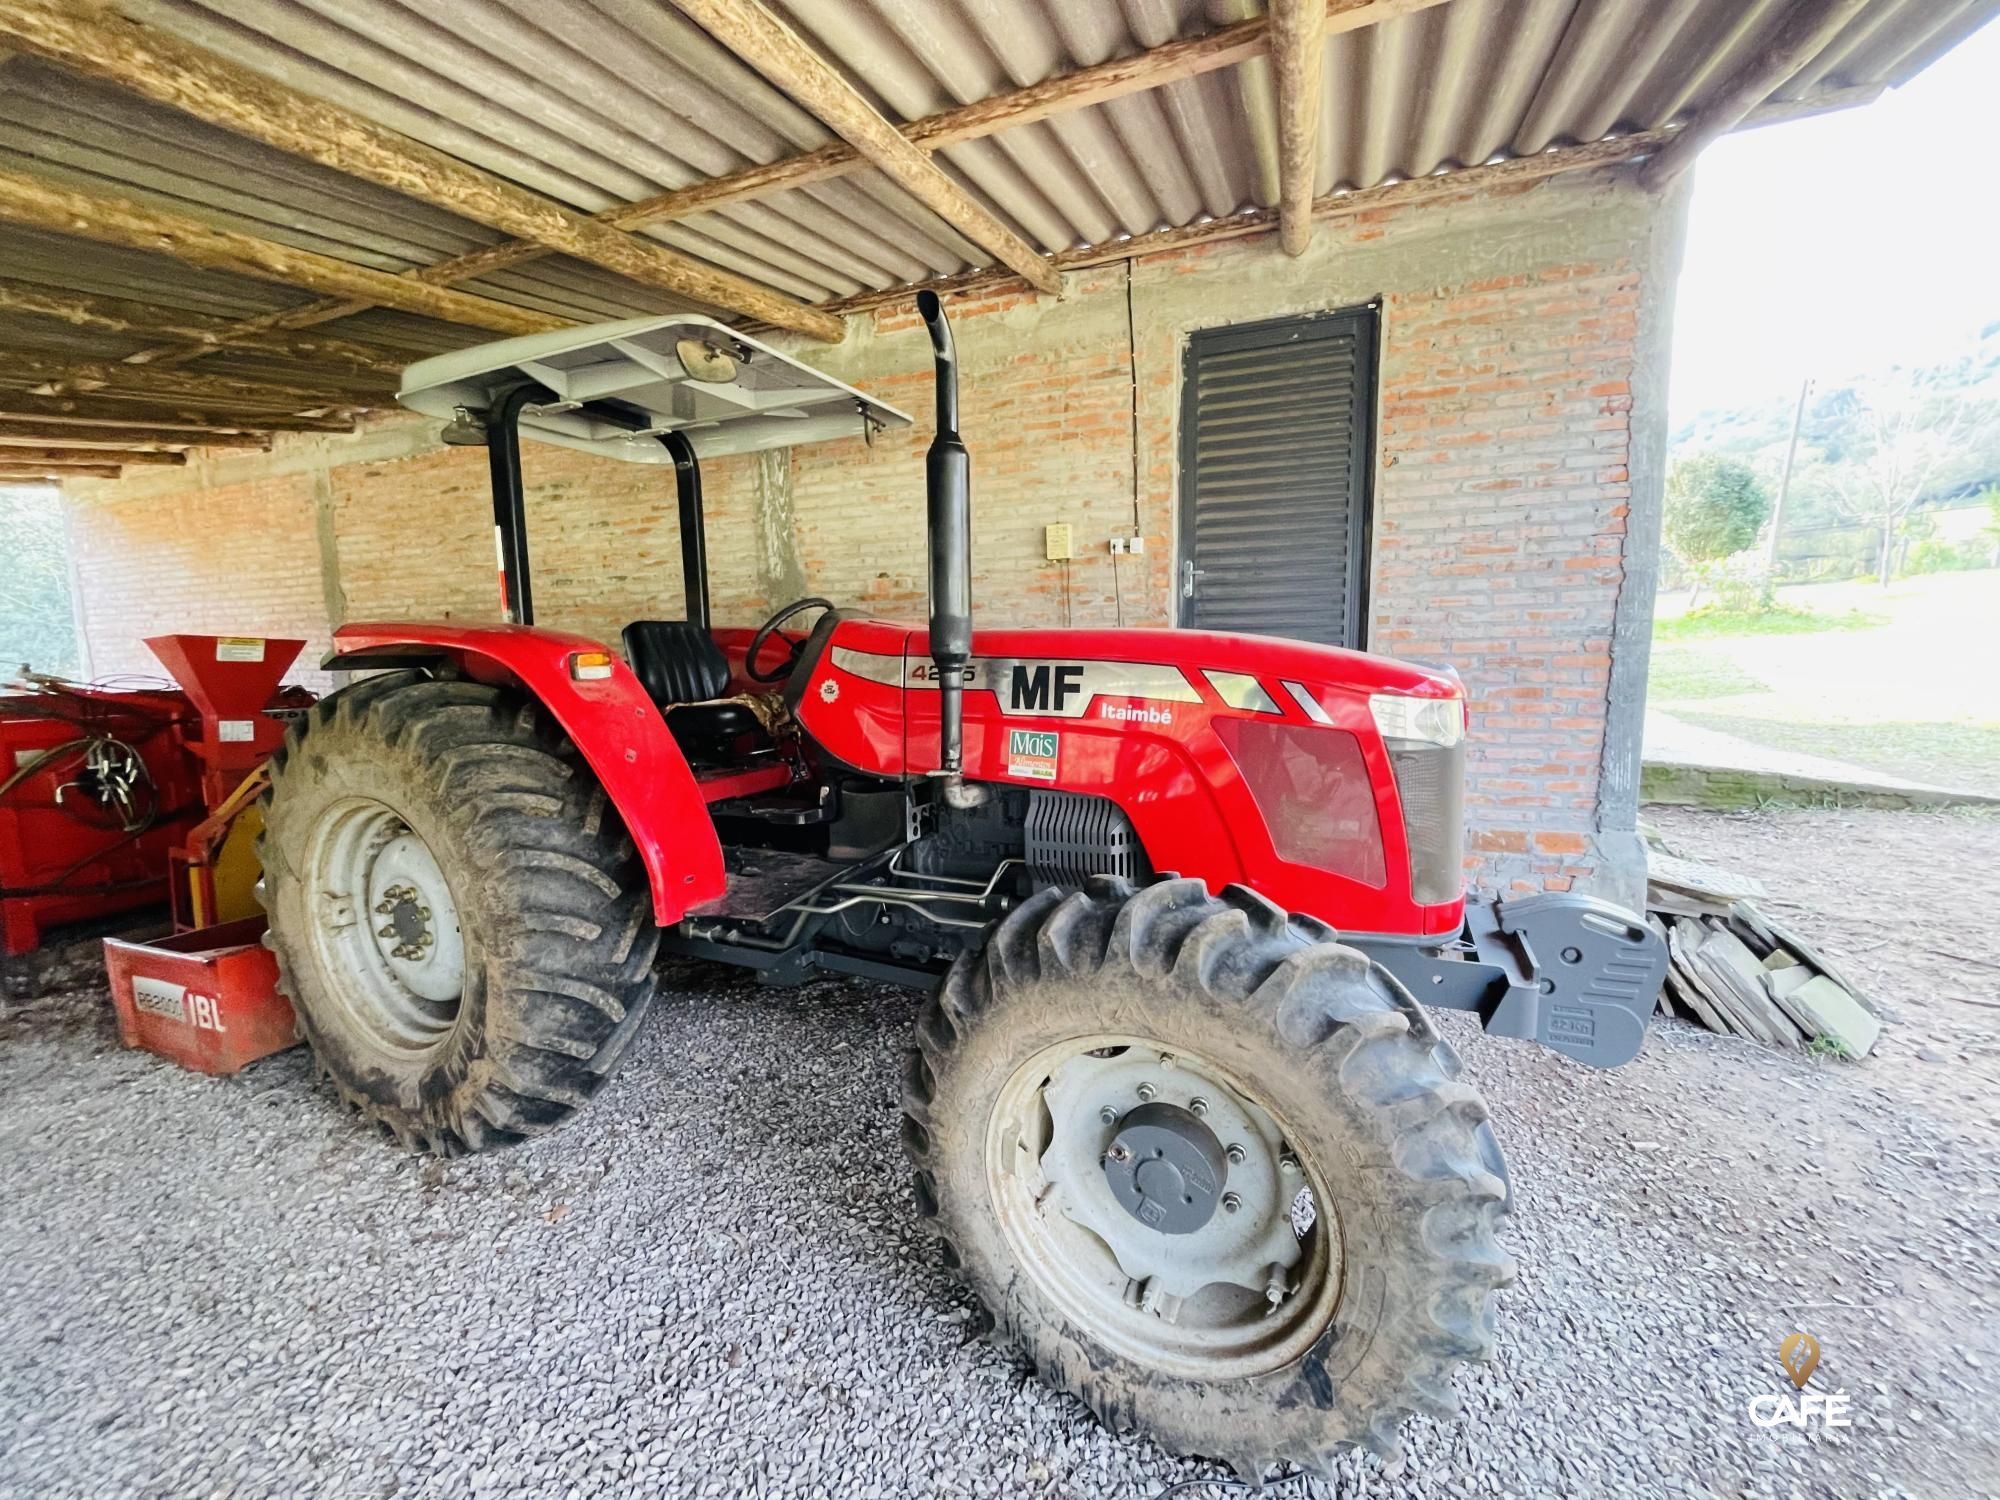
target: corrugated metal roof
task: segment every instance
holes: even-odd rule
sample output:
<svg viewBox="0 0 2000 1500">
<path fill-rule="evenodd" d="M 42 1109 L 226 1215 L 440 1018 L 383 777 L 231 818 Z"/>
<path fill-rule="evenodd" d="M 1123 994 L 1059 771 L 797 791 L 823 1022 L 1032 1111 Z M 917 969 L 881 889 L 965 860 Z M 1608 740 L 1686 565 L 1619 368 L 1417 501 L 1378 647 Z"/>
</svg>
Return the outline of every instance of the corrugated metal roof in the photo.
<svg viewBox="0 0 2000 1500">
<path fill-rule="evenodd" d="M 588 213 L 810 151 L 831 141 L 825 127 L 660 0 L 162 0 L 119 0 L 125 15 Z M 1425 10 L 1328 39 L 1316 192 L 1355 189 L 1665 125 L 1702 110 L 1769 42 L 1788 0 L 1445 0 Z M 20 55 L 0 67 L 0 166 L 156 204 L 220 225 L 384 271 L 401 273 L 501 241 L 496 231 Z M 1052 254 L 1274 203 L 1276 139 L 1268 62 L 1257 59 L 945 148 L 940 163 L 1033 244 Z M 908 121 L 1242 20 L 1262 9 L 1248 0 L 772 0 L 773 6 L 892 120 Z M 873 168 L 641 230 L 668 246 L 812 303 L 983 267 L 992 259 Z M 252 316 L 313 301 L 307 294 L 85 242 L 0 226 L 0 258 L 13 278 L 223 316 Z M 2000 0 L 1872 0 L 1775 98 L 1797 102 L 1904 81 L 2000 9 Z M 693 307 L 598 268 L 551 254 L 462 285 L 465 291 L 582 322 Z M 400 313 L 373 311 L 324 324 L 326 333 L 419 357 L 487 336 Z M 11 314 L 0 326 L 6 349 L 110 359 L 150 342 Z M 280 367 L 273 357 L 231 353 L 203 358 L 199 371 L 251 377 Z"/>
</svg>

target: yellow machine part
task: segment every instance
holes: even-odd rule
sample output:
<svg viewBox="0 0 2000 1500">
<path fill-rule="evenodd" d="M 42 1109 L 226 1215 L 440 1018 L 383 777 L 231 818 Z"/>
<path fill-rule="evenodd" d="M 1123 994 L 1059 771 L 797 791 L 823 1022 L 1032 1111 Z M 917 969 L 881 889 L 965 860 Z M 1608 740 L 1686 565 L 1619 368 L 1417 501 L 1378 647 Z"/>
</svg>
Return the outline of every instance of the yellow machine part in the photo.
<svg viewBox="0 0 2000 1500">
<path fill-rule="evenodd" d="M 212 873 L 217 909 L 214 913 L 201 914 L 202 925 L 218 924 L 260 915 L 263 909 L 255 895 L 254 888 L 261 874 L 261 865 L 256 852 L 256 843 L 263 826 L 260 807 L 251 804 L 235 817 L 213 862 Z"/>
</svg>

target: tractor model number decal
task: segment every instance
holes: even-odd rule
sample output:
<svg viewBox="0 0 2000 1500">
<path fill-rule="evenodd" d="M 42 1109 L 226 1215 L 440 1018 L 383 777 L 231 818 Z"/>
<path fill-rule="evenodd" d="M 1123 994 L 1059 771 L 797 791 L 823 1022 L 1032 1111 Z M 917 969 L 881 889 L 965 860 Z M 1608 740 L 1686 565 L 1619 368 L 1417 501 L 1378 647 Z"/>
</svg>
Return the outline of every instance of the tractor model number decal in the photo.
<svg viewBox="0 0 2000 1500">
<path fill-rule="evenodd" d="M 1007 774 L 1012 777 L 1053 782 L 1057 779 L 1060 742 L 1060 736 L 1057 732 L 1020 729 L 1009 729 Z"/>
<path fill-rule="evenodd" d="M 220 1033 L 224 1031 L 217 999 L 171 982 L 135 975 L 132 980 L 133 1001 L 136 1009 L 193 1027 Z"/>
<path fill-rule="evenodd" d="M 1117 710 L 1106 704 L 1098 717 L 1128 722 L 1171 723 L 1170 711 L 1156 705 L 1167 703 L 1199 704 L 1202 698 L 1177 668 L 1166 664 L 1106 661 L 976 658 L 961 669 L 960 678 L 966 691 L 991 691 L 997 704 L 1006 714 L 1073 719 L 1086 717 L 1097 698 L 1146 700 L 1156 706 L 1148 710 Z M 834 666 L 868 680 L 934 692 L 938 685 L 938 669 L 922 657 L 906 658 L 836 646 L 831 653 Z"/>
</svg>

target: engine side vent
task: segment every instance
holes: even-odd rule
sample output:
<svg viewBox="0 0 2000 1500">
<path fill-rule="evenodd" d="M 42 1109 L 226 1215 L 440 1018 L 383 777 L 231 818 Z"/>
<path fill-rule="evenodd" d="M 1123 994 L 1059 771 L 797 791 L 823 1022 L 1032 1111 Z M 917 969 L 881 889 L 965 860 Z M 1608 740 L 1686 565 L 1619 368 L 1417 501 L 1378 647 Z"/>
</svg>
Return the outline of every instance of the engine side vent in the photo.
<svg viewBox="0 0 2000 1500">
<path fill-rule="evenodd" d="M 1025 825 L 1025 857 L 1031 876 L 1039 884 L 1081 885 L 1090 875 L 1106 874 L 1141 882 L 1150 877 L 1150 866 L 1136 833 L 1123 811 L 1109 799 L 1061 791 L 1032 790 Z"/>
</svg>

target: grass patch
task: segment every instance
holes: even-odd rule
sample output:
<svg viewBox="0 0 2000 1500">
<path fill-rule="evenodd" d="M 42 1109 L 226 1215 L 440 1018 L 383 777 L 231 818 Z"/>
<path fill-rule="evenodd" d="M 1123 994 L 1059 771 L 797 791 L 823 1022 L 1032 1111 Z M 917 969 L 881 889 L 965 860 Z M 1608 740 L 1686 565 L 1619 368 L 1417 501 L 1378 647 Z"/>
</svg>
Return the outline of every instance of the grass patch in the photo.
<svg viewBox="0 0 2000 1500">
<path fill-rule="evenodd" d="M 1889 623 L 1886 617 L 1851 608 L 1837 612 L 1803 609 L 1780 604 L 1764 610 L 1731 609 L 1720 605 L 1706 605 L 1672 618 L 1656 620 L 1653 635 L 1657 642 L 1757 635 L 1806 634 L 1826 631 L 1872 629 Z"/>
<path fill-rule="evenodd" d="M 1676 718 L 1780 750 L 1840 760 L 1927 784 L 2000 795 L 2000 725 L 1954 722 L 1854 724 L 1806 723 L 1675 708 Z"/>
<path fill-rule="evenodd" d="M 1724 655 L 1696 647 L 1655 644 L 1649 670 L 1649 697 L 1655 703 L 1672 703 L 1764 693 L 1768 685 Z"/>
</svg>

